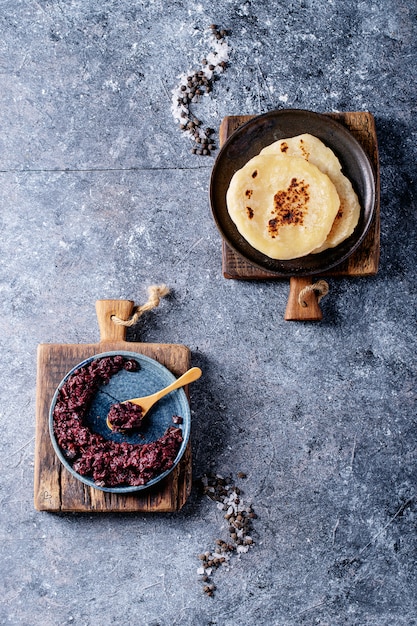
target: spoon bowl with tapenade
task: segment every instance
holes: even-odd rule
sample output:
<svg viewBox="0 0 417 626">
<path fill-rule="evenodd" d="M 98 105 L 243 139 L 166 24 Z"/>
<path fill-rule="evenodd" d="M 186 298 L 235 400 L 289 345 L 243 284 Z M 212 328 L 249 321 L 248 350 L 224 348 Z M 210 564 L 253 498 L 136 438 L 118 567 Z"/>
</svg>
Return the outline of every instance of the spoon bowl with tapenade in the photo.
<svg viewBox="0 0 417 626">
<path fill-rule="evenodd" d="M 201 368 L 193 367 L 188 370 L 181 376 L 171 384 L 159 391 L 147 396 L 131 399 L 112 405 L 106 420 L 108 428 L 116 432 L 120 432 L 140 427 L 146 415 L 155 404 L 158 401 L 172 391 L 197 380 L 202 374 Z"/>
</svg>

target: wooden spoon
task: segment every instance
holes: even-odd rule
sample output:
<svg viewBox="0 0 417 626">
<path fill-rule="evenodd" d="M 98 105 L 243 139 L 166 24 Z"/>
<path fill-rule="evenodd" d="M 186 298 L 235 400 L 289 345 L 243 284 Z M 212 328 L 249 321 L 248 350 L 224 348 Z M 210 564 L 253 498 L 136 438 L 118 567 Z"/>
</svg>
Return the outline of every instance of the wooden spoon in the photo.
<svg viewBox="0 0 417 626">
<path fill-rule="evenodd" d="M 172 383 L 158 392 L 141 398 L 136 398 L 124 401 L 123 404 L 128 402 L 142 406 L 143 417 L 157 401 L 172 391 L 196 380 L 202 375 L 201 369 L 197 367 L 193 367 L 185 372 L 185 373 Z"/>
<path fill-rule="evenodd" d="M 135 398 L 123 401 L 121 404 L 132 403 L 140 406 L 142 410 L 141 421 L 157 401 L 172 391 L 196 380 L 202 375 L 202 370 L 196 366 L 188 370 L 171 384 L 159 391 L 144 397 Z M 111 430 L 112 428 L 107 418 L 107 420 L 107 424 Z"/>
</svg>

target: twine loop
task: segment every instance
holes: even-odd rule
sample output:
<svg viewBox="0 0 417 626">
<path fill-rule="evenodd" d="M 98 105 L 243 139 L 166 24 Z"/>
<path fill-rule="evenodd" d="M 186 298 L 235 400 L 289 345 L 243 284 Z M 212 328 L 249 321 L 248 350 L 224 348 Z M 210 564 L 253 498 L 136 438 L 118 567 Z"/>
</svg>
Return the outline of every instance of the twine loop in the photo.
<svg viewBox="0 0 417 626">
<path fill-rule="evenodd" d="M 164 284 L 159 285 L 153 285 L 148 287 L 148 295 L 149 293 L 148 301 L 142 305 L 134 307 L 132 315 L 128 320 L 124 320 L 113 314 L 111 318 L 115 324 L 130 327 L 136 324 L 141 315 L 146 312 L 158 307 L 161 299 L 169 293 L 169 288 Z"/>
<path fill-rule="evenodd" d="M 324 280 L 320 280 L 315 283 L 307 286 L 302 289 L 299 293 L 298 298 L 298 302 L 300 306 L 304 307 L 308 306 L 304 299 L 305 295 L 310 292 L 315 292 L 317 296 L 318 303 L 320 303 L 321 299 L 327 295 L 329 291 L 329 287 L 328 283 Z"/>
</svg>

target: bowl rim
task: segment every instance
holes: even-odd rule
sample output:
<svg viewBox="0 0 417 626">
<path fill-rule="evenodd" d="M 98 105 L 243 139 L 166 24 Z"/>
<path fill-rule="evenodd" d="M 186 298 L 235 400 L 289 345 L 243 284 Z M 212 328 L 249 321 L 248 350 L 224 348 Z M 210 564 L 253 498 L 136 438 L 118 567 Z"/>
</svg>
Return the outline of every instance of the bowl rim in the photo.
<svg viewBox="0 0 417 626">
<path fill-rule="evenodd" d="M 173 393 L 178 394 L 182 407 L 184 407 L 183 423 L 179 426 L 183 433 L 183 440 L 180 448 L 172 466 L 143 485 L 133 486 L 130 485 L 111 487 L 97 485 L 92 478 L 80 474 L 74 470 L 71 464 L 63 453 L 55 437 L 53 414 L 60 390 L 65 383 L 75 372 L 93 361 L 110 356 L 116 356 L 120 355 L 128 358 L 132 358 L 141 361 L 162 372 L 167 379 L 167 385 L 176 380 L 174 374 L 164 365 L 152 358 L 137 352 L 133 352 L 125 350 L 114 350 L 98 353 L 90 356 L 74 366 L 65 374 L 56 388 L 50 404 L 48 421 L 50 438 L 55 452 L 59 460 L 62 464 L 70 473 L 74 477 L 84 484 L 104 492 L 108 492 L 118 494 L 123 494 L 141 491 L 151 488 L 168 476 L 180 462 L 186 450 L 190 438 L 191 424 L 191 411 L 188 399 L 183 388 L 176 389 Z"/>
</svg>

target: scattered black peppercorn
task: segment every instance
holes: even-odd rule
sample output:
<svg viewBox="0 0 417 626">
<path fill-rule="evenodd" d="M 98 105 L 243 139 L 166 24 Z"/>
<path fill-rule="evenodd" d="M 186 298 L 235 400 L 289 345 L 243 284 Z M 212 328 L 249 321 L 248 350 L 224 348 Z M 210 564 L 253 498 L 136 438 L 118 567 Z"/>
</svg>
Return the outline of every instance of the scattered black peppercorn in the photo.
<svg viewBox="0 0 417 626">
<path fill-rule="evenodd" d="M 197 571 L 204 583 L 203 590 L 209 596 L 214 595 L 215 587 L 211 582 L 211 578 L 215 570 L 221 566 L 228 566 L 232 555 L 246 553 L 254 544 L 251 534 L 253 529 L 252 520 L 256 517 L 251 504 L 244 503 L 242 490 L 233 484 L 232 477 L 226 478 L 219 475 L 205 475 L 201 480 L 202 492 L 217 503 L 217 507 L 224 511 L 224 517 L 228 525 L 228 541 L 219 538 L 215 540 L 215 547 L 212 553 L 208 551 L 197 556 L 201 562 Z M 246 478 L 245 472 L 239 472 L 237 477 Z"/>
<path fill-rule="evenodd" d="M 210 156 L 216 148 L 213 142 L 208 143 L 208 139 L 214 132 L 212 128 L 203 129 L 199 120 L 194 122 L 192 127 L 189 123 L 193 118 L 190 108 L 191 104 L 197 102 L 200 96 L 212 93 L 214 83 L 225 70 L 227 66 L 229 47 L 225 40 L 228 30 L 220 29 L 214 24 L 210 24 L 212 51 L 201 60 L 201 69 L 197 70 L 192 73 L 181 75 L 179 84 L 172 92 L 172 112 L 175 119 L 179 124 L 180 130 L 186 134 L 197 144 L 204 143 L 204 149 L 191 150 L 192 154 Z"/>
</svg>

